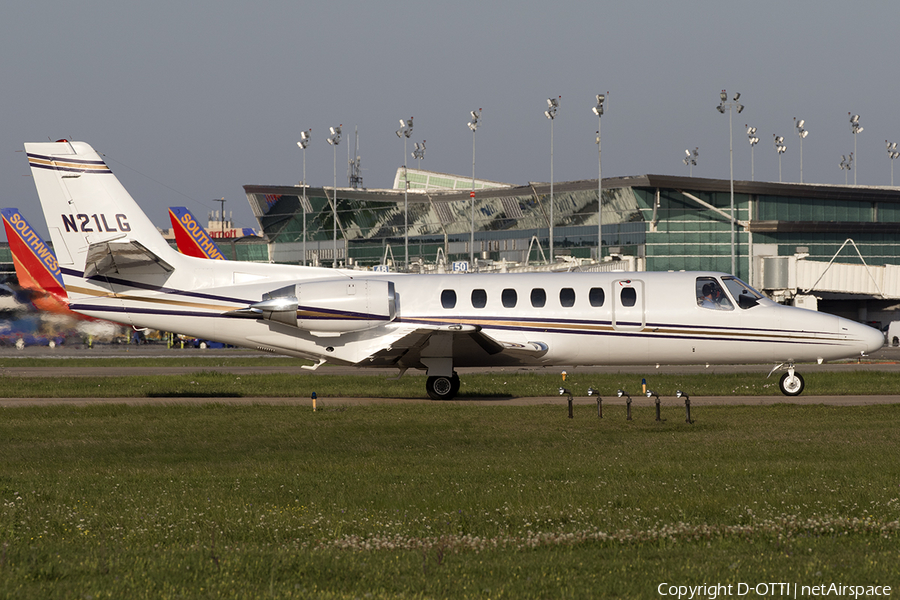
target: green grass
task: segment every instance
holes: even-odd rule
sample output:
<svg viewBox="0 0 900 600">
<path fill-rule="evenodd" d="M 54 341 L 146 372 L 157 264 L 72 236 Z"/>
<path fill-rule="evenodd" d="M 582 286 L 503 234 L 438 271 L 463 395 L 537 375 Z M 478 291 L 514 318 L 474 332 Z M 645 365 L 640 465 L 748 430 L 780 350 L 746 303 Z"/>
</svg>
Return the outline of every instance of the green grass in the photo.
<svg viewBox="0 0 900 600">
<path fill-rule="evenodd" d="M 0 398 L 38 397 L 45 398 L 86 397 L 255 397 L 264 396 L 309 398 L 314 391 L 320 398 L 341 397 L 425 398 L 425 376 L 408 374 L 396 381 L 396 373 L 352 376 L 333 376 L 324 371 L 320 374 L 235 374 L 199 371 L 184 375 L 147 376 L 69 377 L 65 378 L 0 376 Z M 780 396 L 777 373 L 767 379 L 765 370 L 755 373 L 732 374 L 648 375 L 647 380 L 651 388 L 662 396 L 673 396 L 679 388 L 694 396 Z M 562 381 L 559 374 L 524 372 L 520 373 L 480 373 L 463 375 L 458 399 L 555 396 Z M 900 387 L 900 373 L 871 371 L 823 372 L 807 375 L 805 395 L 847 395 L 896 394 Z M 641 389 L 641 376 L 626 374 L 590 374 L 572 373 L 564 384 L 577 396 L 585 396 L 589 386 L 599 389 L 603 397 L 614 397 L 617 389 L 625 389 L 637 397 Z"/>
<path fill-rule="evenodd" d="M 559 406 L 489 407 L 433 404 L 338 407 L 318 411 L 288 406 L 55 406 L 0 409 L 0 597 L 21 598 L 397 598 L 519 598 L 656 597 L 659 583 L 683 585 L 774 582 L 900 585 L 900 463 L 897 459 L 900 406 L 830 407 L 826 406 L 695 407 L 693 426 L 676 417 L 657 423 L 649 406 L 637 407 L 631 423 L 618 414 L 599 420 L 591 406 L 578 406 L 573 420 Z"/>
</svg>

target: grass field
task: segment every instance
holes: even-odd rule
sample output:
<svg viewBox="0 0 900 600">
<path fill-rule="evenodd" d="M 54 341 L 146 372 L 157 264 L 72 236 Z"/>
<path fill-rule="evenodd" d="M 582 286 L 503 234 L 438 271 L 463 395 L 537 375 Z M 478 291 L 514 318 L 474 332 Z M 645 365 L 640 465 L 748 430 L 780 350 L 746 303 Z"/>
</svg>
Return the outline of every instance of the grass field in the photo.
<svg viewBox="0 0 900 600">
<path fill-rule="evenodd" d="M 168 398 L 191 397 L 258 397 L 263 396 L 309 398 L 314 391 L 319 398 L 344 397 L 426 398 L 424 375 L 406 375 L 397 381 L 395 372 L 377 374 L 331 376 L 324 370 L 320 373 L 234 374 L 201 370 L 188 374 L 141 376 L 36 377 L 0 376 L 0 398 L 107 397 L 149 397 Z M 679 388 L 693 396 L 780 396 L 777 373 L 770 378 L 763 369 L 754 373 L 669 375 L 650 373 L 647 378 L 651 388 L 659 394 L 671 398 Z M 458 399 L 555 396 L 562 382 L 559 374 L 540 372 L 515 373 L 474 373 L 463 376 Z M 849 372 L 821 372 L 807 376 L 805 395 L 847 395 L 896 394 L 900 388 L 900 372 L 859 371 Z M 641 376 L 629 374 L 590 374 L 577 372 L 570 375 L 564 384 L 576 396 L 584 397 L 591 385 L 607 398 L 615 396 L 616 390 L 624 389 L 637 397 L 641 389 Z"/>
<path fill-rule="evenodd" d="M 652 407 L 636 407 L 634 421 L 608 417 L 599 421 L 592 406 L 578 406 L 573 420 L 559 406 L 483 407 L 427 404 L 338 407 L 318 411 L 288 406 L 50 406 L 0 409 L 0 598 L 659 598 L 658 586 L 774 582 L 900 586 L 900 432 L 900 406 L 829 407 L 803 406 L 705 407 L 695 410 L 693 426 L 678 418 L 656 423 Z"/>
</svg>

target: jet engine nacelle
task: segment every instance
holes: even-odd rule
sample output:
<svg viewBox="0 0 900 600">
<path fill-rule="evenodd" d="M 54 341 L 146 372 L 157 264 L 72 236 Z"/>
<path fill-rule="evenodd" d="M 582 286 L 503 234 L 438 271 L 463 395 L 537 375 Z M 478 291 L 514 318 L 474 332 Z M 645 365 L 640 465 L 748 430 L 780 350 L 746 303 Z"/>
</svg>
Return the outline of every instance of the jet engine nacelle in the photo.
<svg viewBox="0 0 900 600">
<path fill-rule="evenodd" d="M 290 285 L 265 294 L 262 302 L 251 305 L 250 309 L 262 319 L 274 321 L 315 333 L 336 334 L 363 331 L 393 321 L 396 315 L 396 302 L 393 282 L 380 280 L 351 280 L 343 279 L 301 283 Z"/>
</svg>

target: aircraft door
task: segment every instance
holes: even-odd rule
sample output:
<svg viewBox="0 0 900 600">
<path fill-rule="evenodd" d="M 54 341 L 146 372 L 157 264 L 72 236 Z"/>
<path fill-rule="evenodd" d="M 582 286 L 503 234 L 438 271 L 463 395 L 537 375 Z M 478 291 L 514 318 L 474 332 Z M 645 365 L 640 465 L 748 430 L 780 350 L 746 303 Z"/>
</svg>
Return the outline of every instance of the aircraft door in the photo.
<svg viewBox="0 0 900 600">
<path fill-rule="evenodd" d="M 612 322 L 613 328 L 618 331 L 639 331 L 643 329 L 646 323 L 645 310 L 644 281 L 635 279 L 625 279 L 613 281 Z"/>
</svg>

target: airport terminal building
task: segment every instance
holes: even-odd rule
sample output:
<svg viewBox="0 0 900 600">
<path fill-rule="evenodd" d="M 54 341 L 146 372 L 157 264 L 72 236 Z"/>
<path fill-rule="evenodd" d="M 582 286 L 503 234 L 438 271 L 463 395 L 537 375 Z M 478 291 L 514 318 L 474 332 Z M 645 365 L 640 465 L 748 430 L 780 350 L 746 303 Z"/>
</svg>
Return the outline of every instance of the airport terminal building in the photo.
<svg viewBox="0 0 900 600">
<path fill-rule="evenodd" d="M 548 269 L 635 270 L 710 270 L 734 273 L 775 298 L 865 321 L 886 322 L 900 299 L 900 188 L 734 181 L 734 227 L 732 230 L 730 181 L 677 176 L 647 175 L 613 178 L 554 183 L 552 194 L 555 263 Z M 548 263 L 551 184 L 535 183 L 519 186 L 476 180 L 474 195 L 471 178 L 409 169 L 407 191 L 401 168 L 391 190 L 309 187 L 298 186 L 247 185 L 243 188 L 268 242 L 270 261 L 327 265 L 338 264 L 403 270 L 407 246 L 411 270 L 423 271 L 443 262 L 447 270 L 474 257 L 470 270 L 514 270 L 518 265 Z M 597 262 L 598 226 L 602 218 L 602 255 Z M 602 188 L 602 209 L 598 210 L 598 188 Z"/>
</svg>

